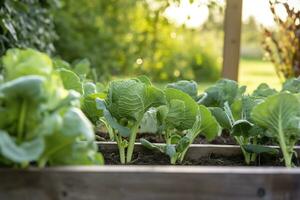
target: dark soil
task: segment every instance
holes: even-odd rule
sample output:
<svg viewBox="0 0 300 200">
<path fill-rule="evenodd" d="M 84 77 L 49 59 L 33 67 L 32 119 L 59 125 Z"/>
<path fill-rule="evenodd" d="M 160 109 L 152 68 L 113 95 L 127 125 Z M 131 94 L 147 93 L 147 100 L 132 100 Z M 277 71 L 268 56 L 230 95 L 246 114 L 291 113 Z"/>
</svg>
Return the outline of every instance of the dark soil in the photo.
<svg viewBox="0 0 300 200">
<path fill-rule="evenodd" d="M 201 135 L 194 140 L 194 144 L 223 144 L 232 145 L 236 144 L 236 143 L 233 137 L 230 136 L 229 133 L 223 132 L 221 136 L 216 137 L 214 140 L 210 141 L 210 142 L 206 140 L 204 136 L 201 136 Z M 141 133 L 137 135 L 136 143 L 137 141 L 138 143 L 140 139 L 143 138 L 153 143 L 164 143 L 164 140 L 162 136 L 157 134 L 145 133 Z M 96 134 L 97 134 L 97 139 L 100 141 L 109 141 L 109 135 L 105 132 L 98 131 Z"/>
<path fill-rule="evenodd" d="M 236 156 L 226 157 L 214 154 L 210 154 L 209 156 L 198 159 L 187 159 L 182 163 L 177 165 L 189 165 L 194 166 L 192 165 L 203 166 L 246 166 L 244 160 L 242 156 Z M 129 165 L 170 165 L 169 157 L 159 152 L 151 151 L 146 149 L 137 153 L 134 153 L 133 160 Z M 251 166 L 284 166 L 284 164 L 281 160 L 279 156 L 264 155 L 260 155 L 257 159 L 257 163 L 251 163 L 250 167 Z M 110 165 L 121 165 L 119 159 L 118 152 L 108 152 L 102 151 L 105 159 L 105 164 Z M 298 166 L 299 160 L 295 160 Z"/>
</svg>

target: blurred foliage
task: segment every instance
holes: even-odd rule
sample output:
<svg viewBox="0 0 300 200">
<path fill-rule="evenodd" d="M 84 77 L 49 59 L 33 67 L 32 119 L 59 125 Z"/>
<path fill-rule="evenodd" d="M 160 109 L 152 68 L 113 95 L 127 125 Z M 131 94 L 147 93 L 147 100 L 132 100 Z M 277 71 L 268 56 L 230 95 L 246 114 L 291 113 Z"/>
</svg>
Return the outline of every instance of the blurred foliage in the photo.
<svg viewBox="0 0 300 200">
<path fill-rule="evenodd" d="M 105 0 L 77 0 L 76 3 L 72 0 L 62 0 L 62 8 L 55 13 L 55 23 L 56 29 L 59 39 L 55 43 L 58 55 L 70 62 L 78 58 L 87 58 L 91 61 L 91 65 L 96 69 L 100 81 L 109 79 L 112 76 L 123 76 L 145 74 L 150 74 L 155 81 L 173 81 L 179 79 L 212 80 L 216 80 L 219 76 L 222 47 L 215 45 L 219 42 L 222 43 L 223 38 L 207 33 L 212 28 L 204 25 L 202 28 L 194 29 L 188 29 L 183 26 L 177 26 L 168 21 L 164 13 L 165 9 L 172 3 L 180 1 L 176 0 Z M 212 20 L 216 21 L 211 15 Z"/>
<path fill-rule="evenodd" d="M 274 20 L 276 23 L 276 29 L 272 30 L 265 28 L 264 31 L 264 37 L 263 46 L 268 57 L 275 67 L 278 75 L 281 79 L 286 79 L 292 77 L 298 77 L 300 74 L 300 11 L 292 7 L 285 1 L 275 1 L 269 0 L 271 12 L 272 12 Z M 280 18 L 276 9 L 277 5 L 283 7 L 287 15 L 286 19 Z"/>
<path fill-rule="evenodd" d="M 247 20 L 242 23 L 241 45 L 241 57 L 245 59 L 257 59 L 261 60 L 263 57 L 264 51 L 261 45 L 261 42 L 263 37 L 261 33 L 261 29 L 255 18 L 251 15 Z"/>
<path fill-rule="evenodd" d="M 51 11 L 56 8 L 60 6 L 59 0 L 0 0 L 0 57 L 4 54 L 6 50 L 13 47 L 25 48 L 27 47 L 34 48 L 52 55 L 55 49 L 53 43 L 53 42 L 57 37 L 55 33 L 54 26 L 52 19 Z"/>
</svg>

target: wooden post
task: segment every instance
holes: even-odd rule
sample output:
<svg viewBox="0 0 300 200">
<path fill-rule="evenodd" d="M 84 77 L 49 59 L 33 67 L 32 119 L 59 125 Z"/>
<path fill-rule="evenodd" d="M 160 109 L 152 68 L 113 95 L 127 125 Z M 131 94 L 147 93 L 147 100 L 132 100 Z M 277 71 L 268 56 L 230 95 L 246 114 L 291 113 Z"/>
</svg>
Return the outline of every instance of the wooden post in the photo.
<svg viewBox="0 0 300 200">
<path fill-rule="evenodd" d="M 225 17 L 224 28 L 224 36 L 223 59 L 223 64 L 222 77 L 227 78 L 234 80 L 238 80 L 238 71 L 240 55 L 240 44 L 241 30 L 242 8 L 242 0 L 227 0 L 226 3 Z"/>
</svg>

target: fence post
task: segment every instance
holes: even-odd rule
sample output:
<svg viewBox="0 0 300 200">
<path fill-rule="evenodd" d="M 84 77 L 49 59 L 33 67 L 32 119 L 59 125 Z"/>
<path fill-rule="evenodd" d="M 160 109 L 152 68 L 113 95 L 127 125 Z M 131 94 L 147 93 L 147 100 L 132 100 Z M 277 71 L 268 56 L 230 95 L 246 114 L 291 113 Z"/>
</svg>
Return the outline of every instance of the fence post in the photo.
<svg viewBox="0 0 300 200">
<path fill-rule="evenodd" d="M 241 31 L 242 9 L 242 1 L 244 0 L 227 0 L 226 3 L 225 15 L 224 30 L 224 37 L 223 58 L 223 62 L 222 77 L 224 78 L 228 78 L 234 80 L 238 80 L 238 71 L 240 55 L 240 45 Z"/>
</svg>

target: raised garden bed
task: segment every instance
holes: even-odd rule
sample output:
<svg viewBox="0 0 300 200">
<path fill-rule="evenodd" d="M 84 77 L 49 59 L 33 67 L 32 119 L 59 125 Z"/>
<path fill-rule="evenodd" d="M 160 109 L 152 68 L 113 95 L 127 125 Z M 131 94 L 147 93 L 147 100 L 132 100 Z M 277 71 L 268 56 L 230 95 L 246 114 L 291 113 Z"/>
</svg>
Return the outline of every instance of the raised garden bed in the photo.
<svg viewBox="0 0 300 200">
<path fill-rule="evenodd" d="M 226 145 L 204 144 L 192 144 L 189 149 L 186 155 L 185 160 L 182 165 L 212 166 L 246 166 L 243 157 L 241 149 L 238 145 Z M 134 157 L 132 162 L 129 164 L 134 165 L 170 165 L 169 157 L 159 152 L 154 152 L 149 150 L 144 147 L 139 143 L 135 143 Z M 113 142 L 98 142 L 99 149 L 103 154 L 105 159 L 105 163 L 109 165 L 120 165 L 117 143 Z M 257 163 L 253 163 L 249 166 L 285 166 L 281 159 L 281 154 L 275 155 L 263 154 L 258 156 Z M 297 154 L 300 155 L 300 146 L 296 146 L 294 149 Z M 295 159 L 293 163 L 299 164 L 299 159 Z M 268 146 L 277 149 L 281 149 L 277 146 Z M 162 143 L 157 145 L 163 145 Z"/>
<path fill-rule="evenodd" d="M 52 66 L 50 58 L 33 50 L 21 50 L 15 49 L 8 52 L 4 60 L 4 81 L 0 86 L 0 172 L 0 199 L 110 199 L 211 199 L 300 199 L 300 176 L 299 160 L 295 153 L 300 153 L 300 148 L 295 146 L 300 138 L 299 118 L 300 114 L 299 88 L 299 79 L 288 80 L 279 92 L 262 83 L 251 95 L 245 93 L 245 88 L 230 80 L 221 80 L 205 90 L 204 94 L 198 94 L 197 83 L 193 81 L 183 81 L 167 84 L 164 90 L 155 87 L 147 77 L 143 76 L 130 79 L 112 81 L 106 91 L 98 91 L 95 83 L 87 82 L 74 72 L 61 66 Z M 95 143 L 94 126 L 102 122 L 111 139 L 117 143 L 105 142 Z M 136 135 L 140 132 L 159 134 L 149 136 Z M 276 144 L 280 147 L 266 148 L 266 144 Z M 220 136 L 221 132 L 227 133 L 227 140 Z M 207 142 L 216 143 L 220 145 L 202 144 Z M 90 165 L 95 167 L 75 167 L 75 166 Z M 25 57 L 29 57 L 28 62 L 23 63 Z M 103 156 L 107 165 L 103 166 Z M 28 72 L 27 65 L 33 71 Z M 56 167 L 65 165 L 73 167 Z M 39 68 L 45 66 L 44 71 Z M 136 143 L 139 140 L 143 145 Z"/>
<path fill-rule="evenodd" d="M 251 166 L 247 167 L 238 165 L 243 165 L 242 153 L 239 146 L 233 145 L 225 145 L 193 144 L 187 152 L 185 166 L 171 166 L 167 157 L 164 160 L 161 153 L 154 154 L 145 148 L 138 142 L 135 146 L 135 152 L 139 152 L 145 156 L 153 155 L 157 156 L 156 162 L 144 163 L 149 166 L 138 166 L 140 161 L 135 156 L 133 162 L 127 165 L 109 165 L 97 167 L 53 167 L 41 169 L 37 168 L 30 168 L 25 170 L 4 168 L 0 169 L 1 182 L 0 183 L 0 199 L 18 200 L 16 199 L 33 200 L 63 199 L 82 200 L 107 199 L 111 200 L 120 199 L 136 200 L 141 199 L 145 200 L 149 199 L 183 199 L 187 200 L 198 199 L 228 199 L 232 200 L 249 199 L 300 199 L 300 168 L 270 167 Z M 98 146 L 103 153 L 107 161 L 108 155 L 117 154 L 117 145 L 113 142 L 98 142 Z M 187 166 L 191 160 L 202 160 L 208 163 L 198 163 L 199 166 Z M 117 157 L 114 163 L 106 163 L 109 164 L 120 164 Z M 296 146 L 295 151 L 300 153 L 300 147 Z M 215 164 L 224 167 L 212 166 L 202 166 Z M 225 158 L 236 158 L 230 160 Z M 272 148 L 279 148 L 275 146 Z"/>
</svg>

